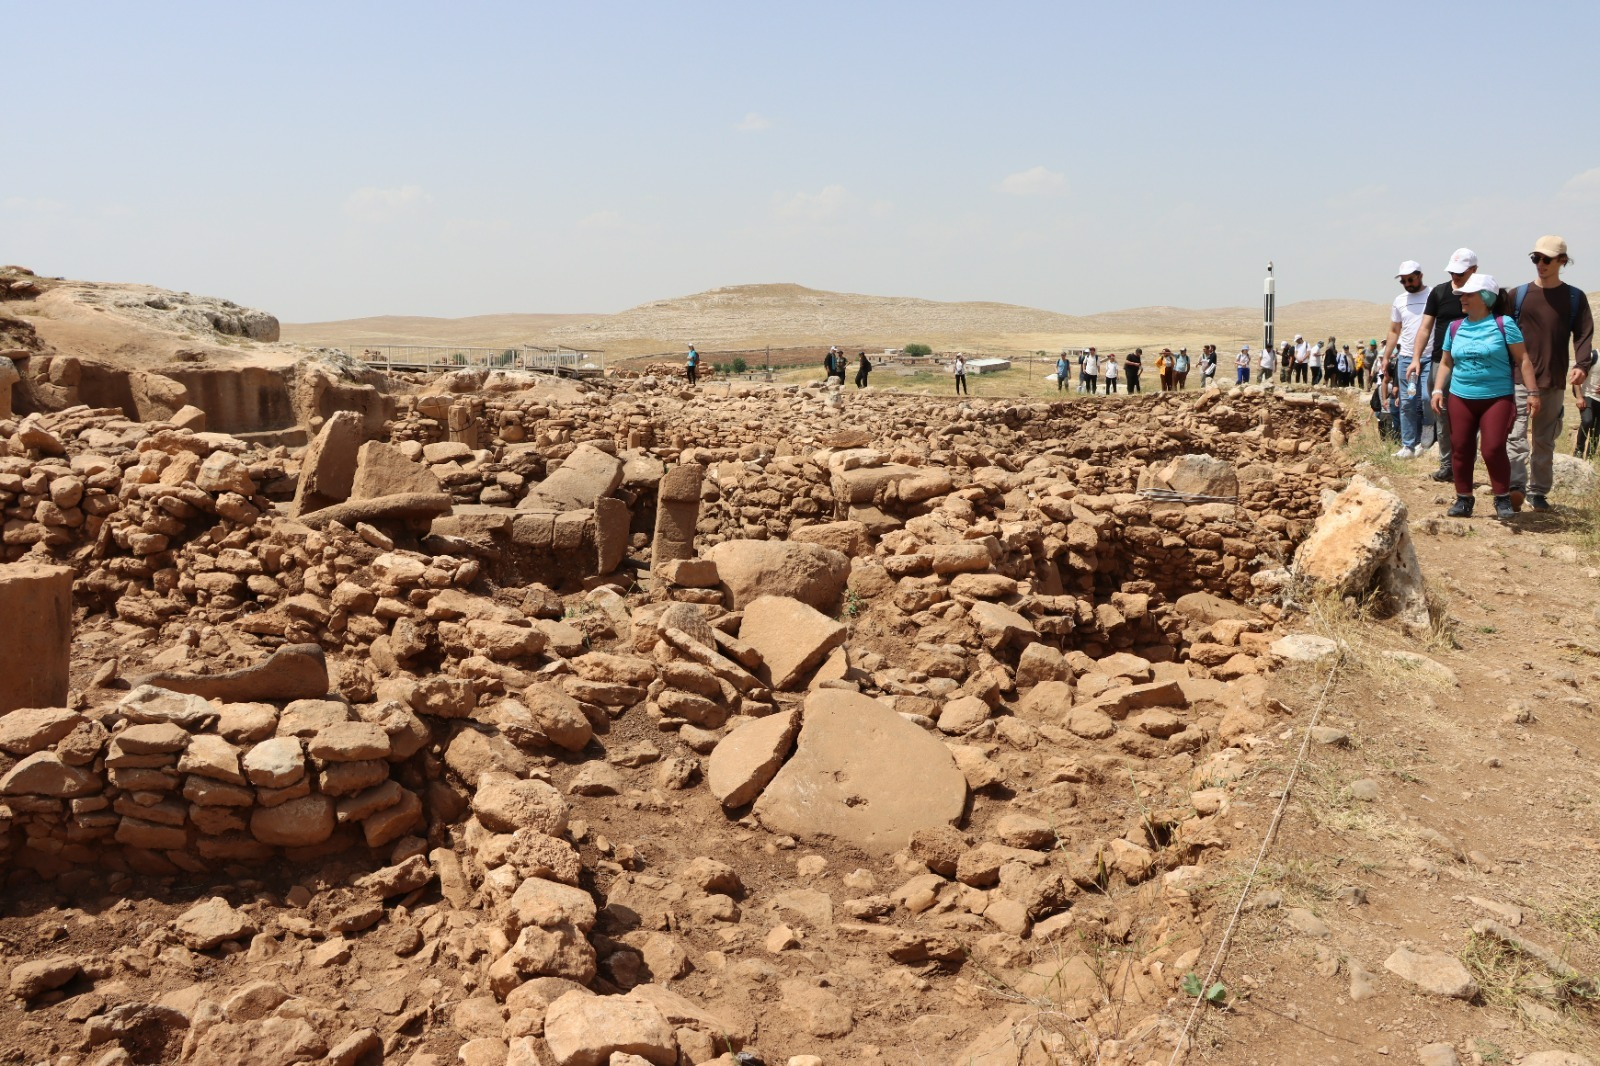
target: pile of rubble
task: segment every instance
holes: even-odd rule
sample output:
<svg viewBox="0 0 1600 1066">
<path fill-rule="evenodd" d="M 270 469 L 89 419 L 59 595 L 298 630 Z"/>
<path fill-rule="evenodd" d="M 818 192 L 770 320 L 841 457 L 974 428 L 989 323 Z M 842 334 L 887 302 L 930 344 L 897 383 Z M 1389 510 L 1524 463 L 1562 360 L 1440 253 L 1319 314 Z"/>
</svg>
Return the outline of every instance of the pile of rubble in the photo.
<svg viewBox="0 0 1600 1066">
<path fill-rule="evenodd" d="M 0 423 L 5 552 L 0 611 L 41 620 L 18 649 L 0 652 L 0 835 L 9 886 L 119 894 L 138 876 L 221 894 L 139 926 L 139 946 L 6 958 L 30 1040 L 116 1046 L 133 1061 L 373 1061 L 501 1063 L 706 1062 L 736 1051 L 826 1055 L 894 1040 L 909 1004 L 931 1020 L 915 1032 L 946 1058 L 985 1054 L 1011 1020 L 966 1014 L 987 973 L 1118 1035 L 1104 1061 L 1145 1062 L 1174 1037 L 1162 1007 L 1206 940 L 1190 891 L 1233 838 L 1228 786 L 1268 749 L 1277 706 L 1260 676 L 1277 660 L 1288 565 L 1334 493 L 1367 493 L 1330 440 L 1341 431 L 1337 405 L 1246 390 L 1148 397 L 1117 407 L 841 396 L 826 387 L 737 387 L 717 396 L 641 379 L 587 385 L 569 401 L 451 393 L 403 399 L 376 439 L 360 413 L 335 413 L 300 450 L 80 408 Z M 1403 540 L 1392 531 L 1354 582 L 1405 570 Z M 1147 943 L 1108 973 L 1080 945 Z"/>
</svg>

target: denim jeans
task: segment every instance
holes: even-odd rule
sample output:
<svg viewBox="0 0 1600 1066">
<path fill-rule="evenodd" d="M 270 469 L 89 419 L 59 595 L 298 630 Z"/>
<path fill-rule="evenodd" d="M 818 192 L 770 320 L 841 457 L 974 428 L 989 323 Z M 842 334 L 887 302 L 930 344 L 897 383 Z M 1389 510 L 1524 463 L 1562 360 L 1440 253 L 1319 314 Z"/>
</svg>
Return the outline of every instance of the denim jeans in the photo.
<svg viewBox="0 0 1600 1066">
<path fill-rule="evenodd" d="M 1414 355 L 1400 361 L 1398 369 L 1398 404 L 1401 445 L 1407 448 L 1417 448 L 1420 444 L 1424 419 L 1424 394 L 1431 377 L 1430 361 L 1424 357 L 1418 379 L 1411 379 L 1406 375 L 1415 357 Z"/>
</svg>

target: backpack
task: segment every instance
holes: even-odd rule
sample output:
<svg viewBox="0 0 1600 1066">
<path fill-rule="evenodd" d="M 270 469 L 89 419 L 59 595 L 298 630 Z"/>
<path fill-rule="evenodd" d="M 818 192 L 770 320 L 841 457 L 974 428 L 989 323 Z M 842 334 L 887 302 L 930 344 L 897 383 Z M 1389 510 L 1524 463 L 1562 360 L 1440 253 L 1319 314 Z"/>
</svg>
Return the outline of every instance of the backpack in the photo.
<svg viewBox="0 0 1600 1066">
<path fill-rule="evenodd" d="M 1451 322 L 1448 327 L 1448 335 L 1453 347 L 1459 327 L 1467 319 L 1463 318 Z M 1504 323 L 1504 316 L 1495 314 L 1494 319 L 1506 345 L 1509 349 L 1509 343 Z M 1517 304 L 1520 308 L 1520 298 Z"/>
<path fill-rule="evenodd" d="M 1575 326 L 1583 293 L 1574 286 L 1569 285 L 1570 306 L 1569 321 L 1571 326 Z M 1520 312 L 1531 283 L 1525 283 L 1515 289 L 1514 302 L 1511 317 L 1520 324 Z"/>
</svg>

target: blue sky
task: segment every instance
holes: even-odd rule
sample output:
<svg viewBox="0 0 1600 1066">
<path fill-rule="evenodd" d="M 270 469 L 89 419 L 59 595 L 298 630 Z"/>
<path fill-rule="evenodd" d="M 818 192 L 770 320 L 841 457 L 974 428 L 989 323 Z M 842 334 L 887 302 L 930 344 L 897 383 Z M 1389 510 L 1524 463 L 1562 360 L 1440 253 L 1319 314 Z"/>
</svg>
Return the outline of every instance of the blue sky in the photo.
<svg viewBox="0 0 1600 1066">
<path fill-rule="evenodd" d="M 1596 4 L 1316 5 L 1220 4 L 503 3 L 45 4 L 0 0 L 9 87 L 0 175 L 0 258 L 57 276 L 142 282 L 229 297 L 296 321 L 384 314 L 606 311 L 722 285 L 783 281 L 852 292 L 1021 303 L 1075 314 L 1154 304 L 1199 307 L 1258 303 L 1265 260 L 1277 262 L 1280 300 L 1393 297 L 1395 264 L 1416 257 L 1436 282 L 1453 247 L 1469 244 L 1505 282 L 1532 276 L 1524 257 L 1537 235 L 1556 231 L 1570 241 L 1575 284 L 1600 287 L 1600 94 L 1591 43 L 1600 38 Z"/>
</svg>

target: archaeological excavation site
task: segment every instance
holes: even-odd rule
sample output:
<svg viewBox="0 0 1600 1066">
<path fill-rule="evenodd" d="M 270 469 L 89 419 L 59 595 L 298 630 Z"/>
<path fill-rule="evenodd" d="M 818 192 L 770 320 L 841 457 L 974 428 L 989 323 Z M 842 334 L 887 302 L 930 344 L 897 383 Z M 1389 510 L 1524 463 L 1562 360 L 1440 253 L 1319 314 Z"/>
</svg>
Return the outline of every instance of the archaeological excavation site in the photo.
<svg viewBox="0 0 1600 1066">
<path fill-rule="evenodd" d="M 1275 679 L 1338 654 L 1306 621 L 1316 603 L 1364 602 L 1397 635 L 1435 625 L 1401 501 L 1362 475 L 1343 444 L 1354 428 L 1339 397 L 1245 388 L 1135 396 L 1115 405 L 914 395 L 874 389 L 617 374 L 576 379 L 475 367 L 435 374 L 379 372 L 346 353 L 281 343 L 271 315 L 182 293 L 52 281 L 12 267 L 0 275 L 0 619 L 1 1063 L 88 1066 L 135 1063 L 533 1066 L 1164 1063 L 1200 1038 L 1188 1017 L 1235 900 L 1216 884 L 1255 853 L 1270 806 L 1259 789 L 1248 822 L 1235 803 L 1264 767 L 1292 761 L 1310 706 L 1286 703 Z"/>
</svg>

